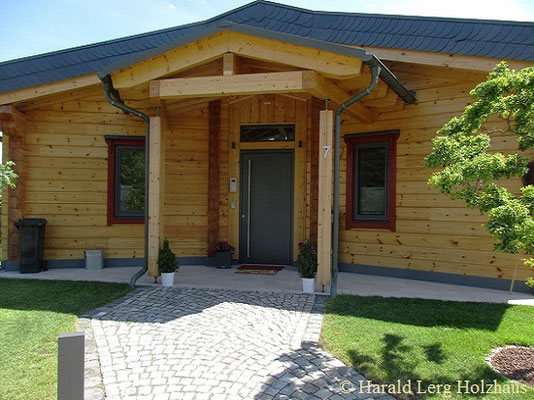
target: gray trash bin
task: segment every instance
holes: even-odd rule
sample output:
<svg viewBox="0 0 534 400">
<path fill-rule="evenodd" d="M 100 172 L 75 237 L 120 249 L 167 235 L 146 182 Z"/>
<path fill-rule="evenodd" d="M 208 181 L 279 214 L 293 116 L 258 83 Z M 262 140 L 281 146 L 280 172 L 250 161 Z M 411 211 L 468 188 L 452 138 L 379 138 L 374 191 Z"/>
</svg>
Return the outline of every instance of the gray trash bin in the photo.
<svg viewBox="0 0 534 400">
<path fill-rule="evenodd" d="M 84 250 L 85 260 L 85 269 L 90 270 L 98 270 L 103 269 L 103 250 Z"/>
</svg>

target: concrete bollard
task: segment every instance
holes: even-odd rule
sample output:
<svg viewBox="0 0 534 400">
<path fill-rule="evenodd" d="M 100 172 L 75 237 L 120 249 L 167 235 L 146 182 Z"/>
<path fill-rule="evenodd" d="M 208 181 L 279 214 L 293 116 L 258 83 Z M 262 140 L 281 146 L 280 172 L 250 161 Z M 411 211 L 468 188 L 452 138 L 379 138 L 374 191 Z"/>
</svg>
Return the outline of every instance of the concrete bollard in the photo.
<svg viewBox="0 0 534 400">
<path fill-rule="evenodd" d="M 76 333 L 63 334 L 58 336 L 58 392 L 57 400 L 84 400 L 84 374 L 85 336 L 84 332 L 74 332 Z"/>
</svg>

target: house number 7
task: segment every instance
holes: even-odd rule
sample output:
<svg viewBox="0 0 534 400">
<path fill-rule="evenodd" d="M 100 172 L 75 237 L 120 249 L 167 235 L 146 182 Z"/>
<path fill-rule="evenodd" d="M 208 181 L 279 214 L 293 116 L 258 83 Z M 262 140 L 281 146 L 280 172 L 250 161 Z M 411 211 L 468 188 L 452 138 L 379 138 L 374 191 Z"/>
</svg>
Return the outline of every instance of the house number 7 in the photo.
<svg viewBox="0 0 534 400">
<path fill-rule="evenodd" d="M 324 158 L 326 159 L 331 148 L 331 146 L 323 146 L 324 151 L 325 149 Z"/>
</svg>

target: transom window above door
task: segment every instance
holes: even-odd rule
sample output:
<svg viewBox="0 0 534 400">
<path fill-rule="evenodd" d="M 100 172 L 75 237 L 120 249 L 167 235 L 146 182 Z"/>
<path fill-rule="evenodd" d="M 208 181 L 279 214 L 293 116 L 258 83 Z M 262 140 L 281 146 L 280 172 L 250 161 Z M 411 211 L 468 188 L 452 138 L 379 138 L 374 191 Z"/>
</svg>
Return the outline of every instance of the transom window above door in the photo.
<svg viewBox="0 0 534 400">
<path fill-rule="evenodd" d="M 295 124 L 263 124 L 261 125 L 242 125 L 241 128 L 240 138 L 241 142 L 270 142 L 291 141 L 295 140 Z"/>
</svg>

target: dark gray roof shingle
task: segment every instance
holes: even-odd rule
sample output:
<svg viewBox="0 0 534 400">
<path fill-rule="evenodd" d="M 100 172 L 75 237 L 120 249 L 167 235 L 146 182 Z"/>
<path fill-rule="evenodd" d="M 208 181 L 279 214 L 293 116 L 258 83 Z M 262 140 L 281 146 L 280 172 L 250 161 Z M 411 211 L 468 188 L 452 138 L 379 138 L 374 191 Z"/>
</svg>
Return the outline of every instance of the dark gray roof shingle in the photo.
<svg viewBox="0 0 534 400">
<path fill-rule="evenodd" d="M 534 23 L 526 22 L 492 21 L 461 19 L 325 12 L 312 11 L 260 0 L 205 21 L 80 47 L 0 63 L 0 92 L 4 92 L 94 73 L 131 55 L 162 46 L 224 20 L 283 33 L 329 42 L 376 47 L 397 48 L 521 60 L 534 61 Z"/>
</svg>

